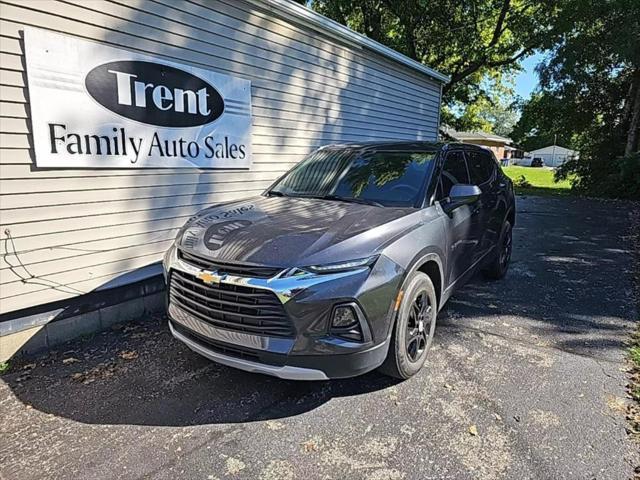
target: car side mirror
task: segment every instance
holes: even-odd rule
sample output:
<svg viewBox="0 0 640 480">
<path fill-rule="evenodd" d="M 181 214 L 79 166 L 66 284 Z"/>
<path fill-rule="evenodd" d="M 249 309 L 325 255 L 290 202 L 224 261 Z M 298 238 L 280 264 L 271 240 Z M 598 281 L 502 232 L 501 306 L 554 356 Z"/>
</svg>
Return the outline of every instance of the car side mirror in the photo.
<svg viewBox="0 0 640 480">
<path fill-rule="evenodd" d="M 457 208 L 464 205 L 473 203 L 478 200 L 483 191 L 476 185 L 464 184 L 455 184 L 451 189 L 448 201 L 444 202 L 442 205 L 443 210 L 448 214 Z"/>
</svg>

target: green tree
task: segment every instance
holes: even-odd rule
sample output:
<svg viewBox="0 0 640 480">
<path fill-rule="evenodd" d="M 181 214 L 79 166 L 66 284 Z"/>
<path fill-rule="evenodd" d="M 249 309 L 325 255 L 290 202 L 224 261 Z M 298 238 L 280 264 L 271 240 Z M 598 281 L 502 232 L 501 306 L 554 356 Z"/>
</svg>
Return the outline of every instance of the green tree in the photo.
<svg viewBox="0 0 640 480">
<path fill-rule="evenodd" d="M 640 3 L 636 0 L 610 0 L 598 2 L 586 2 L 582 0 L 564 0 L 556 24 L 558 31 L 564 32 L 559 41 L 551 50 L 546 61 L 539 68 L 541 88 L 523 107 L 522 115 L 513 132 L 513 137 L 529 149 L 549 144 L 556 135 L 559 144 L 578 150 L 581 158 L 565 165 L 558 173 L 559 177 L 573 176 L 575 188 L 591 194 L 602 194 L 619 197 L 640 197 L 640 162 L 638 153 L 640 129 Z"/>
<path fill-rule="evenodd" d="M 553 25 L 558 12 L 555 0 L 542 0 L 534 2 L 527 0 L 313 0 L 312 7 L 321 13 L 353 29 L 414 59 L 451 76 L 451 81 L 444 86 L 445 120 L 456 123 L 461 108 L 489 101 L 492 97 L 491 87 L 501 84 L 503 79 L 519 69 L 520 60 L 535 50 L 549 48 L 553 43 L 556 34 Z"/>
<path fill-rule="evenodd" d="M 565 99 L 551 95 L 537 92 L 521 105 L 521 114 L 510 135 L 524 150 L 535 150 L 556 143 L 567 148 L 577 149 L 578 143 L 575 133 L 585 125 L 585 117 L 581 115 L 576 115 L 571 106 Z M 574 122 L 568 123 L 564 119 L 574 116 Z"/>
<path fill-rule="evenodd" d="M 506 81 L 493 81 L 487 80 L 482 87 L 482 92 L 465 105 L 455 102 L 456 115 L 449 112 L 450 107 L 444 106 L 443 117 L 447 123 L 454 124 L 462 131 L 482 131 L 506 136 L 510 134 L 519 117 L 519 112 L 515 94 L 512 84 L 513 78 L 508 77 Z M 452 120 L 447 120 L 451 116 L 456 116 Z"/>
</svg>

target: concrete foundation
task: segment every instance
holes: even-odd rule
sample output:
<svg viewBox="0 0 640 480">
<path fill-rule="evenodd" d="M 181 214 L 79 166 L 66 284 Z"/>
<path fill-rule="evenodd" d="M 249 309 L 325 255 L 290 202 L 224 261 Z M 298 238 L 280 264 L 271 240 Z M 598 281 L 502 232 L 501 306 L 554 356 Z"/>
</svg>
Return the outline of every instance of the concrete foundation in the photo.
<svg viewBox="0 0 640 480">
<path fill-rule="evenodd" d="M 0 318 L 0 362 L 5 362 L 16 356 L 33 355 L 55 347 L 82 336 L 89 336 L 118 324 L 133 321 L 147 315 L 163 314 L 165 310 L 165 292 L 162 277 L 156 277 L 120 288 L 91 293 L 71 300 L 42 307 L 35 311 L 24 311 Z"/>
</svg>

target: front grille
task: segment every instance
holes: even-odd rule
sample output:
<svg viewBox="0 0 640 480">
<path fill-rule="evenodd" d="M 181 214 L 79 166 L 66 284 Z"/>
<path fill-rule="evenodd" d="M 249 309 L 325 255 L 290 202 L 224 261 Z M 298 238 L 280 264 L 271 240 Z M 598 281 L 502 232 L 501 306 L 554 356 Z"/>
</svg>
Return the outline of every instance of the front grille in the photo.
<svg viewBox="0 0 640 480">
<path fill-rule="evenodd" d="M 216 272 L 220 275 L 226 274 L 240 276 L 245 276 L 255 278 L 271 278 L 284 269 L 280 267 L 259 266 L 233 263 L 228 263 L 212 260 L 179 250 L 178 251 L 178 257 L 188 263 L 202 269 Z"/>
<path fill-rule="evenodd" d="M 208 285 L 193 275 L 177 270 L 172 270 L 170 278 L 169 299 L 175 305 L 199 319 L 216 327 L 253 334 L 282 337 L 290 337 L 295 336 L 293 326 L 281 303 L 272 291 L 241 285 L 234 285 L 222 283 L 215 285 Z"/>
</svg>

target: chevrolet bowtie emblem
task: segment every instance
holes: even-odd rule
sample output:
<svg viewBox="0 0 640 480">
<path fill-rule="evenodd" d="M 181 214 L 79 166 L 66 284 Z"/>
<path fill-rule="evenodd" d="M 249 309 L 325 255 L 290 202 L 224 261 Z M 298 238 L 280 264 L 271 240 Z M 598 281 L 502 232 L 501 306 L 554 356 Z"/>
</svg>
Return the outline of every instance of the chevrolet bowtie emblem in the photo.
<svg viewBox="0 0 640 480">
<path fill-rule="evenodd" d="M 220 277 L 217 275 L 213 273 L 202 271 L 204 272 L 201 272 L 197 275 L 200 280 L 207 284 L 219 284 L 220 282 Z"/>
</svg>

